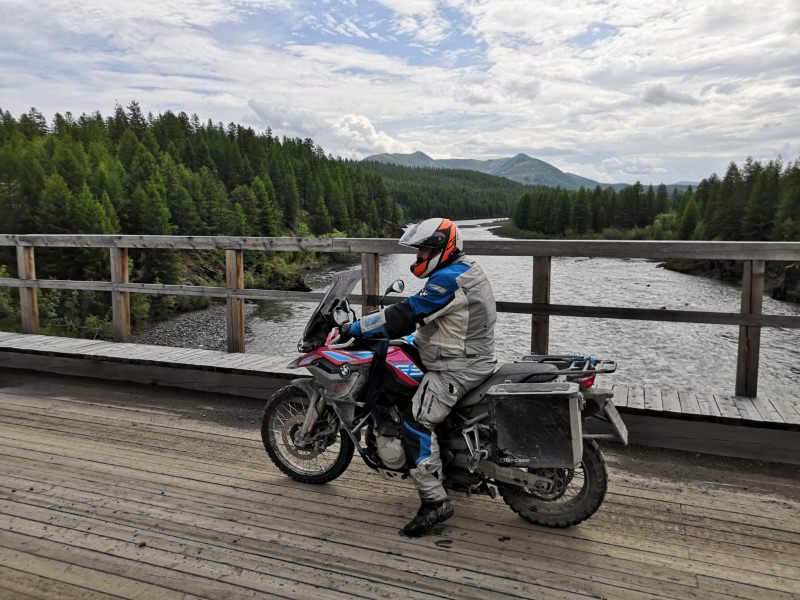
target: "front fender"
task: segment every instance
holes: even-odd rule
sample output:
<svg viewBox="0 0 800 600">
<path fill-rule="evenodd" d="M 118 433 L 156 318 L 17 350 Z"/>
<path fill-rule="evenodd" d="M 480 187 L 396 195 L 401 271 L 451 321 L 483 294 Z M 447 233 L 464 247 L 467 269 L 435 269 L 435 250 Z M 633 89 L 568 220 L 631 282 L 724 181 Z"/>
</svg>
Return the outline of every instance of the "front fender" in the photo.
<svg viewBox="0 0 800 600">
<path fill-rule="evenodd" d="M 312 377 L 304 377 L 291 380 L 291 386 L 299 389 L 310 399 L 319 394 L 319 386 Z"/>
</svg>

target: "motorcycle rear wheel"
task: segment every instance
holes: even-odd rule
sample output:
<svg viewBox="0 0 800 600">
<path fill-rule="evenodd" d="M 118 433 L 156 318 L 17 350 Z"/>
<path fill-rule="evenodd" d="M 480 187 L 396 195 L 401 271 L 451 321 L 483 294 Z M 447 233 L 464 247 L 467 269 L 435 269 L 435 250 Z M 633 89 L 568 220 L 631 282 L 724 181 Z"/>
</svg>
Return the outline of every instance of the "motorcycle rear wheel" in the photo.
<svg viewBox="0 0 800 600">
<path fill-rule="evenodd" d="M 313 447 L 300 447 L 295 443 L 294 434 L 301 426 L 308 406 L 309 398 L 301 389 L 290 385 L 279 390 L 270 398 L 265 407 L 261 427 L 262 442 L 268 455 L 277 468 L 292 479 L 305 483 L 322 484 L 334 480 L 346 470 L 350 463 L 354 453 L 354 443 L 342 430 L 335 429 L 324 438 L 318 439 Z M 338 420 L 332 409 L 327 408 L 318 420 L 317 428 L 324 427 L 327 420 Z M 332 421 L 327 423 L 333 425 Z"/>
<path fill-rule="evenodd" d="M 607 489 L 608 477 L 604 459 L 597 443 L 593 440 L 585 440 L 581 464 L 574 469 L 543 469 L 527 468 L 530 473 L 539 473 L 554 479 L 557 483 L 554 490 L 532 490 L 498 482 L 498 489 L 505 502 L 510 506 L 513 511 L 531 523 L 554 528 L 566 528 L 577 524 L 592 516 L 602 504 Z"/>
</svg>

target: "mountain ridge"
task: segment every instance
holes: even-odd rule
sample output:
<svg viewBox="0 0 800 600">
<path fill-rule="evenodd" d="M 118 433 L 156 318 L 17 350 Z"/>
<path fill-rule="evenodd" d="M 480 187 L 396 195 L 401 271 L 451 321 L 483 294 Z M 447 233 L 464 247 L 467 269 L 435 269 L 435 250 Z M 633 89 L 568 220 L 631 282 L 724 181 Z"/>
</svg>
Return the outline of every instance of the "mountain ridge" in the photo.
<svg viewBox="0 0 800 600">
<path fill-rule="evenodd" d="M 485 160 L 471 159 L 434 159 L 420 150 L 409 154 L 382 153 L 367 157 L 362 160 L 420 168 L 461 169 L 471 170 L 506 178 L 527 185 L 541 185 L 551 187 L 559 187 L 569 190 L 576 190 L 581 187 L 592 188 L 599 186 L 603 188 L 610 187 L 618 190 L 633 185 L 628 183 L 602 183 L 573 173 L 565 172 L 546 162 L 523 153 L 519 153 L 511 157 Z M 683 190 L 697 183 L 682 181 L 665 185 L 669 188 Z"/>
</svg>

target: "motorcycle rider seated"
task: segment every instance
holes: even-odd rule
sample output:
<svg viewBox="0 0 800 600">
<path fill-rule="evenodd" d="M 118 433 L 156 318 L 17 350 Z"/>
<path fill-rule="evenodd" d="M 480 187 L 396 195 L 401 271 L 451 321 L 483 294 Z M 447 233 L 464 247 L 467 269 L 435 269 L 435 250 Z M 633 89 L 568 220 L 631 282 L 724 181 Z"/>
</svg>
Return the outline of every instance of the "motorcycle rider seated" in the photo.
<svg viewBox="0 0 800 600">
<path fill-rule="evenodd" d="M 414 275 L 428 281 L 417 294 L 342 327 L 337 342 L 342 343 L 352 338 L 397 338 L 417 331 L 414 341 L 427 372 L 412 400 L 411 417 L 404 422 L 403 440 L 409 462 L 409 474 L 416 485 L 422 504 L 416 515 L 399 533 L 411 536 L 421 535 L 452 516 L 454 511 L 442 483 L 442 464 L 435 429 L 448 415 L 458 400 L 492 374 L 495 368 L 495 334 L 496 309 L 493 291 L 484 272 L 476 262 L 464 255 L 461 231 L 447 218 L 432 218 L 410 227 L 398 243 L 417 249 L 416 261 L 409 267 Z"/>
</svg>

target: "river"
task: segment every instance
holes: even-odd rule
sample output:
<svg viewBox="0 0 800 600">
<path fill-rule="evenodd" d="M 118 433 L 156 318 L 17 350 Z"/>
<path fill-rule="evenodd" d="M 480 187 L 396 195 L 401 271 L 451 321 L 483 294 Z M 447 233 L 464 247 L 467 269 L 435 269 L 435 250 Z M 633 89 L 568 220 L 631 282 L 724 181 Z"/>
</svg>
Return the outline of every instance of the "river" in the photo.
<svg viewBox="0 0 800 600">
<path fill-rule="evenodd" d="M 581 352 L 618 360 L 618 372 L 605 381 L 734 394 L 739 327 L 731 326 L 605 319 L 551 317 L 550 348 L 551 353 Z M 553 258 L 551 303 L 728 312 L 738 312 L 740 307 L 740 288 L 711 279 L 661 269 L 657 262 L 640 259 L 574 258 Z M 314 305 L 309 303 L 264 302 L 248 321 L 247 351 L 273 355 L 297 356 L 296 345 Z M 764 327 L 762 331 L 758 395 L 797 401 L 800 376 L 800 334 L 794 329 Z M 497 300 L 524 302 L 532 296 L 532 257 L 477 257 L 491 281 Z M 497 325 L 497 356 L 501 361 L 510 361 L 527 353 L 530 347 L 530 316 L 500 313 Z M 409 273 L 410 255 L 381 256 L 381 289 L 399 277 L 406 282 L 406 295 L 421 289 L 422 282 Z M 489 229 L 490 221 L 460 221 L 465 239 L 486 240 L 498 239 Z M 800 315 L 800 306 L 764 297 L 764 314 Z M 323 272 L 309 277 L 306 283 L 316 291 L 325 290 L 333 272 Z"/>
</svg>

